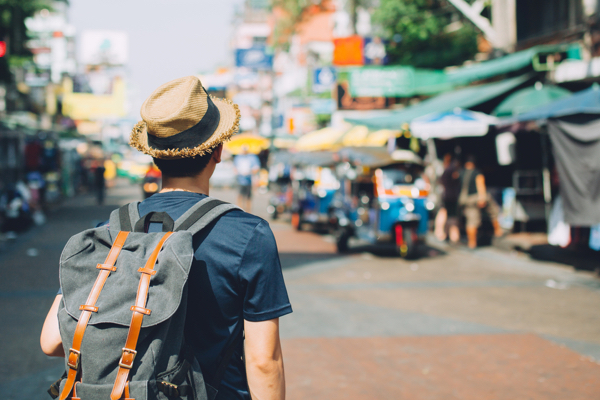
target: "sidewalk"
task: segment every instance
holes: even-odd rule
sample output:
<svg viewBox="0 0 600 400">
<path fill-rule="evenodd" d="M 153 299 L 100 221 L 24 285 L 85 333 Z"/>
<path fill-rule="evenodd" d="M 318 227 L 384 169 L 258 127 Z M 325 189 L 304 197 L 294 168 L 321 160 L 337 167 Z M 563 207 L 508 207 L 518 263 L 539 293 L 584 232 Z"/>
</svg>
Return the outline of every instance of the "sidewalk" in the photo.
<svg viewBox="0 0 600 400">
<path fill-rule="evenodd" d="M 533 259 L 543 261 L 554 262 L 570 266 L 577 270 L 594 271 L 600 274 L 600 253 L 592 250 L 588 248 L 580 250 L 574 250 L 570 248 L 563 248 L 548 244 L 546 233 L 532 232 L 523 232 L 521 233 L 513 233 L 501 238 L 494 239 L 492 243 L 494 247 L 508 251 L 517 251 L 526 253 Z"/>
</svg>

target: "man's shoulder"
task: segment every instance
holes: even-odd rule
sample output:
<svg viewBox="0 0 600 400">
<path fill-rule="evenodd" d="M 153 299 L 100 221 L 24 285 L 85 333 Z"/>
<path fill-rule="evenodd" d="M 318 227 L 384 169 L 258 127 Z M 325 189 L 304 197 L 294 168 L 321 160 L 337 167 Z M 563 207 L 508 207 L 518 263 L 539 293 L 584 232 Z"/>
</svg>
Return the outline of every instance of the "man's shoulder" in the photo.
<svg viewBox="0 0 600 400">
<path fill-rule="evenodd" d="M 225 224 L 235 226 L 241 229 L 249 229 L 254 230 L 258 225 L 269 227 L 269 225 L 267 221 L 260 217 L 240 209 L 234 209 L 220 216 L 218 223 Z"/>
</svg>

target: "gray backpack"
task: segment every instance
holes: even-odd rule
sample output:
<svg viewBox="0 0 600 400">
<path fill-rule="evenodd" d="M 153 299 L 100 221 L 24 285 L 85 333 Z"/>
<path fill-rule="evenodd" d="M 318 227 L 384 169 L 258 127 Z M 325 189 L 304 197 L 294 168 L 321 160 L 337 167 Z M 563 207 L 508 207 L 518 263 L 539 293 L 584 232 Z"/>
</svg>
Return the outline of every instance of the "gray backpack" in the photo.
<svg viewBox="0 0 600 400">
<path fill-rule="evenodd" d="M 138 203 L 132 203 L 112 212 L 109 225 L 84 231 L 72 237 L 63 250 L 60 261 L 60 280 L 63 297 L 58 313 L 59 326 L 65 354 L 66 374 L 48 391 L 63 400 L 68 399 L 98 400 L 136 400 L 159 399 L 211 400 L 215 398 L 220 381 L 234 351 L 242 337 L 241 320 L 222 353 L 216 369 L 203 375 L 198 362 L 183 340 L 187 303 L 188 278 L 194 254 L 192 236 L 223 214 L 238 207 L 208 197 L 199 202 L 175 222 L 166 213 L 153 212 L 139 218 Z M 163 233 L 146 233 L 149 223 L 162 222 Z"/>
</svg>

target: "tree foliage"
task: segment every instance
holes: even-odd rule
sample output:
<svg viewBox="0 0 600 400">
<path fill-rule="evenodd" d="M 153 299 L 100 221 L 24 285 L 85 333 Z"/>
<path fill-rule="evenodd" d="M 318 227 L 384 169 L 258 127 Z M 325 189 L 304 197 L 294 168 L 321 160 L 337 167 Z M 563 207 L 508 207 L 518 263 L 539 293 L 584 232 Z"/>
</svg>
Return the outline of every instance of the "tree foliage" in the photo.
<svg viewBox="0 0 600 400">
<path fill-rule="evenodd" d="M 7 41 L 7 56 L 0 59 L 0 80 L 8 81 L 10 77 L 8 66 L 8 59 L 21 60 L 31 57 L 31 52 L 26 48 L 26 43 L 29 38 L 27 34 L 27 30 L 25 26 L 25 19 L 32 16 L 38 11 L 45 9 L 51 9 L 51 0 L 0 0 L 0 40 Z"/>
<path fill-rule="evenodd" d="M 477 51 L 477 32 L 474 26 L 460 15 L 453 6 L 445 0 L 380 0 L 379 6 L 373 14 L 373 21 L 382 28 L 383 37 L 388 40 L 387 51 L 391 64 L 411 65 L 422 68 L 442 68 L 453 65 L 461 65 L 465 60 L 472 59 Z M 449 24 L 454 29 L 448 29 Z"/>
</svg>

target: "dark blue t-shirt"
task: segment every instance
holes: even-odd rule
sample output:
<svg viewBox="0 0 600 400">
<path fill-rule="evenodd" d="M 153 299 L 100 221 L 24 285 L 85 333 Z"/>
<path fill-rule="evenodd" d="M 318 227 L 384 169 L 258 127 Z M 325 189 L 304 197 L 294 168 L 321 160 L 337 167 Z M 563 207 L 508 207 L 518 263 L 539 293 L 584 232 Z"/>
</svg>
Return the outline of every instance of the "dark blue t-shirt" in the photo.
<svg viewBox="0 0 600 400">
<path fill-rule="evenodd" d="M 239 210 L 234 210 L 227 213 L 195 235 L 193 239 L 195 255 L 188 281 L 188 302 L 185 332 L 186 341 L 193 349 L 203 371 L 210 377 L 215 370 L 218 358 L 238 323 L 243 323 L 243 319 L 254 322 L 270 320 L 292 312 L 283 278 L 275 239 L 267 222 L 258 217 Z M 176 191 L 156 194 L 140 203 L 138 210 L 141 217 L 152 211 L 164 211 L 176 220 L 195 204 L 207 196 L 196 193 Z M 244 364 L 242 360 L 243 346 L 241 342 L 233 356 L 220 385 L 217 400 L 242 399 L 249 400 Z M 160 232 L 163 227 L 159 224 L 151 223 L 149 232 Z"/>
</svg>

